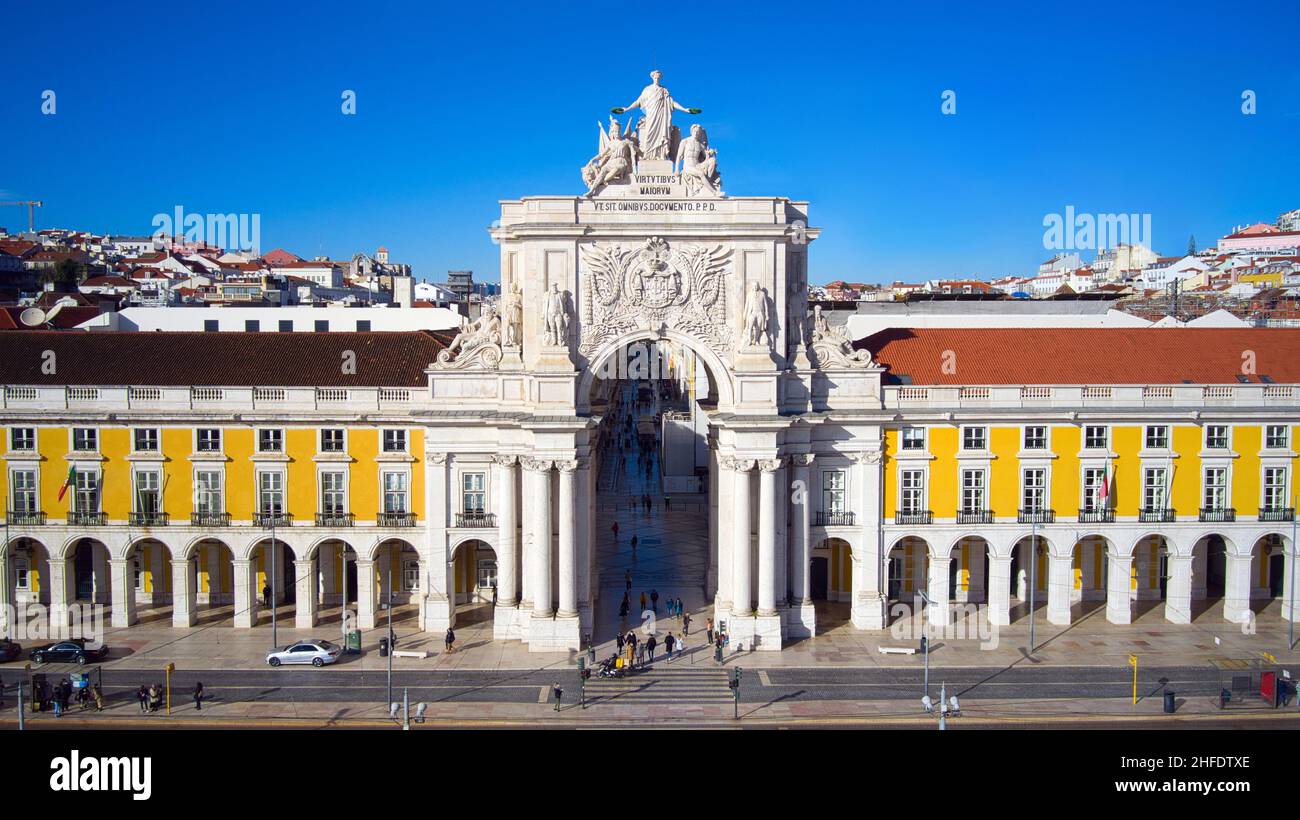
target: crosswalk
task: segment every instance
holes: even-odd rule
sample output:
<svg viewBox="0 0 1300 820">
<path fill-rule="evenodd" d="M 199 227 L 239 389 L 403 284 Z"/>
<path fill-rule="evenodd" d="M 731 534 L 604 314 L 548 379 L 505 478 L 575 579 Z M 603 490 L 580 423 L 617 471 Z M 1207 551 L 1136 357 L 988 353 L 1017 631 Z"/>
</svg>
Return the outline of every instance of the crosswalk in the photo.
<svg viewBox="0 0 1300 820">
<path fill-rule="evenodd" d="M 661 703 L 679 705 L 724 705 L 732 703 L 733 697 L 728 684 L 728 673 L 725 669 L 707 668 L 673 667 L 660 661 L 652 666 L 622 678 L 592 678 L 586 682 L 586 696 L 590 706 L 602 703 L 637 704 Z"/>
</svg>

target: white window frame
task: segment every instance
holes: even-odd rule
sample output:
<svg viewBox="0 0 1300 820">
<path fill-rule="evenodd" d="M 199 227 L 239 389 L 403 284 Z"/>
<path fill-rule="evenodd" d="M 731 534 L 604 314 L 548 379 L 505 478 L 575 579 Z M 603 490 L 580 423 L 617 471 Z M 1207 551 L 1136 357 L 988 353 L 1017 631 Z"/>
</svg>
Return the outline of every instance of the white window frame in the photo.
<svg viewBox="0 0 1300 820">
<path fill-rule="evenodd" d="M 411 471 L 407 469 L 400 469 L 386 468 L 380 470 L 380 505 L 379 512 L 385 514 L 412 514 L 413 508 L 411 490 Z M 400 510 L 390 510 L 388 506 L 388 490 L 386 478 L 390 474 L 402 476 L 403 484 L 402 492 L 404 500 L 404 508 Z"/>
<path fill-rule="evenodd" d="M 1262 510 L 1285 509 L 1290 506 L 1293 497 L 1291 493 L 1291 472 L 1290 465 L 1284 464 L 1266 464 L 1261 466 L 1260 487 L 1260 503 L 1259 508 Z M 1266 481 L 1270 470 L 1281 470 L 1283 474 L 1283 480 L 1281 486 L 1280 503 L 1270 506 L 1268 496 L 1269 485 Z"/>
<path fill-rule="evenodd" d="M 224 451 L 224 432 L 223 428 L 217 427 L 197 427 L 194 433 L 194 453 L 199 455 L 206 454 L 221 455 Z M 209 450 L 200 449 L 200 444 L 201 438 L 200 433 L 205 430 L 215 431 L 217 435 L 217 449 Z"/>
<path fill-rule="evenodd" d="M 1232 509 L 1231 494 L 1231 472 L 1229 467 L 1225 465 L 1204 465 L 1201 472 L 1201 505 L 1203 509 L 1214 511 Z M 1222 490 L 1222 504 L 1214 506 L 1208 503 L 1211 486 L 1208 479 L 1212 470 L 1223 473 Z"/>
<path fill-rule="evenodd" d="M 1021 479 L 1020 496 L 1021 508 L 1027 513 L 1043 513 L 1050 509 L 1049 497 L 1050 481 L 1049 469 L 1045 466 L 1036 466 L 1030 465 L 1021 467 Z M 1027 480 L 1029 473 L 1041 473 L 1041 481 L 1038 486 L 1031 487 Z M 1033 506 L 1026 505 L 1030 489 L 1037 490 L 1038 502 Z"/>
<path fill-rule="evenodd" d="M 75 453 L 89 453 L 98 454 L 100 445 L 99 430 L 95 427 L 73 427 L 69 429 L 69 451 Z M 94 448 L 77 448 L 76 441 L 78 431 L 88 431 L 93 435 L 94 441 Z"/>
<path fill-rule="evenodd" d="M 1091 424 L 1083 426 L 1082 437 L 1082 446 L 1084 450 L 1098 451 L 1109 451 L 1111 444 L 1111 431 L 1108 425 L 1094 425 Z M 1102 430 L 1102 440 L 1101 445 L 1093 444 L 1089 444 L 1089 430 Z"/>
<path fill-rule="evenodd" d="M 1105 478 L 1108 472 L 1107 465 L 1103 464 L 1085 464 L 1080 467 L 1080 510 L 1087 512 L 1101 512 L 1113 506 L 1113 500 L 1109 495 L 1110 486 L 1108 486 L 1108 495 L 1105 506 L 1102 504 L 1098 492 L 1100 485 L 1100 480 L 1090 486 L 1088 479 L 1090 474 Z"/>
<path fill-rule="evenodd" d="M 381 428 L 380 441 L 380 454 L 409 454 L 410 440 L 409 430 L 405 428 Z M 390 433 L 401 433 L 401 449 L 389 449 L 388 442 Z"/>
<path fill-rule="evenodd" d="M 346 427 L 321 427 L 317 436 L 317 441 L 318 453 L 322 455 L 345 454 L 349 452 L 348 432 Z M 339 449 L 325 449 L 325 433 L 328 431 L 336 431 L 342 434 Z"/>
<path fill-rule="evenodd" d="M 465 470 L 460 472 L 460 510 L 461 514 L 488 513 L 488 486 L 487 481 L 488 475 L 486 470 Z M 466 506 L 467 497 L 472 494 L 476 494 L 482 496 L 482 502 L 480 506 L 471 508 Z M 478 476 L 480 485 L 479 489 L 470 489 L 466 487 L 466 481 L 474 476 Z"/>
<path fill-rule="evenodd" d="M 259 515 L 277 515 L 282 517 L 287 514 L 287 471 L 283 469 L 269 468 L 255 470 L 255 513 Z M 263 504 L 263 476 L 277 476 L 279 481 L 278 493 L 280 502 L 278 511 L 269 511 Z"/>
<path fill-rule="evenodd" d="M 152 427 L 133 427 L 131 430 L 131 451 L 134 453 L 161 453 L 161 432 L 160 428 Z M 149 448 L 143 448 L 139 447 L 139 433 L 147 434 L 152 433 L 153 441 L 153 447 Z"/>
<path fill-rule="evenodd" d="M 15 427 L 10 428 L 9 439 L 9 448 L 10 452 L 21 453 L 34 453 L 38 451 L 39 441 L 38 427 Z M 31 436 L 31 446 L 20 446 L 15 435 L 20 431 L 30 432 Z"/>
<path fill-rule="evenodd" d="M 1021 450 L 1038 452 L 1040 451 L 1050 452 L 1050 425 L 1025 425 L 1022 429 L 1022 433 Z M 1041 429 L 1043 432 L 1042 446 L 1038 447 L 1030 447 L 1029 432 L 1032 429 Z"/>
<path fill-rule="evenodd" d="M 897 504 L 898 511 L 903 514 L 915 514 L 925 512 L 928 508 L 928 470 L 923 467 L 900 467 L 899 474 Z M 914 487 L 906 486 L 908 473 L 920 474 L 920 487 Z M 907 504 L 908 490 L 916 491 L 919 499 L 919 504 L 913 507 Z"/>
<path fill-rule="evenodd" d="M 39 468 L 35 465 L 29 466 L 12 467 L 9 471 L 8 480 L 9 496 L 6 516 L 9 512 L 36 513 L 41 511 L 40 475 Z M 33 506 L 20 508 L 17 502 L 17 483 L 14 476 L 21 473 L 30 473 L 32 477 L 32 486 L 30 490 Z"/>
<path fill-rule="evenodd" d="M 421 574 L 418 559 L 402 559 L 402 592 L 414 593 L 419 591 L 419 583 Z"/>
<path fill-rule="evenodd" d="M 985 467 L 961 467 L 958 472 L 959 489 L 958 502 L 958 511 L 963 514 L 980 514 L 989 510 L 988 480 L 989 470 Z M 966 502 L 968 489 L 973 490 L 978 490 L 981 502 L 978 506 L 971 508 Z M 979 474 L 978 487 L 967 487 L 967 474 Z"/>
<path fill-rule="evenodd" d="M 164 511 L 163 487 L 165 479 L 164 472 L 161 467 L 153 466 L 135 466 L 131 473 L 132 510 L 137 513 L 152 513 L 159 514 Z M 154 476 L 157 482 L 156 490 L 157 496 L 157 505 L 155 509 L 146 510 L 141 507 L 142 496 L 140 483 L 141 477 L 147 475 Z"/>
<path fill-rule="evenodd" d="M 93 514 L 101 511 L 103 502 L 102 493 L 102 475 L 99 468 L 84 468 L 79 466 L 76 470 L 72 489 L 71 509 L 79 513 Z M 94 492 L 94 502 L 88 510 L 84 508 L 80 501 L 85 492 Z M 94 486 L 84 489 L 80 486 L 84 476 Z"/>
<path fill-rule="evenodd" d="M 960 448 L 959 452 L 974 453 L 982 453 L 988 451 L 990 431 L 987 425 L 962 425 L 960 429 L 960 440 L 959 444 Z M 980 447 L 967 447 L 967 434 L 976 430 L 982 431 Z"/>
<path fill-rule="evenodd" d="M 1143 448 L 1149 450 L 1167 450 L 1171 448 L 1172 434 L 1172 429 L 1171 425 L 1165 424 L 1154 424 L 1144 426 L 1143 439 Z M 1153 445 L 1151 442 L 1151 432 L 1158 429 L 1164 431 L 1164 443 L 1159 445 Z"/>
<path fill-rule="evenodd" d="M 14 557 L 13 562 L 15 577 L 15 586 L 17 590 L 26 591 L 30 591 L 30 566 L 27 558 Z"/>
<path fill-rule="evenodd" d="M 1204 429 L 1203 444 L 1203 448 L 1208 451 L 1223 452 L 1231 452 L 1232 448 L 1232 426 L 1227 424 L 1206 424 Z M 1224 431 L 1223 442 L 1223 446 L 1211 446 L 1210 441 L 1210 432 L 1214 429 L 1221 429 Z"/>
<path fill-rule="evenodd" d="M 256 439 L 256 452 L 260 454 L 277 454 L 281 455 L 285 453 L 285 432 L 284 428 L 272 427 L 257 428 Z M 277 434 L 279 447 L 278 449 L 264 449 L 263 444 L 263 433 L 273 434 Z"/>
<path fill-rule="evenodd" d="M 900 433 L 900 452 L 926 452 L 928 445 L 927 427 L 917 425 L 903 427 Z M 908 433 L 919 434 L 919 446 L 908 447 L 909 441 L 916 441 L 916 438 L 909 439 Z"/>
<path fill-rule="evenodd" d="M 1291 441 L 1291 429 L 1290 425 L 1284 424 L 1268 424 L 1264 426 L 1263 436 L 1263 448 L 1269 450 L 1285 450 L 1289 449 Z M 1269 431 L 1275 428 L 1283 430 L 1283 438 L 1281 444 L 1270 444 L 1269 441 L 1270 436 Z"/>
<path fill-rule="evenodd" d="M 330 467 L 317 470 L 317 510 L 321 515 L 334 516 L 343 516 L 348 514 L 350 510 L 349 471 L 338 467 Z M 342 477 L 341 486 L 332 492 L 337 492 L 341 494 L 341 509 L 336 512 L 325 509 L 326 476 L 338 475 Z"/>
<path fill-rule="evenodd" d="M 849 510 L 849 502 L 848 470 L 841 467 L 828 467 L 821 470 L 820 482 L 821 494 L 821 512 L 826 515 L 841 515 Z M 840 486 L 832 486 L 836 482 Z"/>
<path fill-rule="evenodd" d="M 1170 501 L 1170 470 L 1168 466 L 1159 464 L 1141 466 L 1141 505 L 1139 509 L 1159 512 L 1172 508 Z M 1160 499 L 1160 503 L 1154 505 L 1149 503 L 1150 491 L 1157 485 L 1149 480 L 1149 475 L 1154 472 L 1159 472 L 1161 476 L 1158 489 Z"/>
<path fill-rule="evenodd" d="M 201 466 L 194 469 L 192 476 L 194 498 L 193 499 L 193 511 L 201 515 L 220 515 L 226 512 L 226 507 L 224 495 L 225 483 L 224 470 L 210 466 Z M 202 509 L 201 499 L 210 499 L 213 495 L 214 490 L 202 488 L 199 477 L 204 474 L 213 474 L 217 476 L 217 483 L 215 494 L 217 509 Z"/>
</svg>

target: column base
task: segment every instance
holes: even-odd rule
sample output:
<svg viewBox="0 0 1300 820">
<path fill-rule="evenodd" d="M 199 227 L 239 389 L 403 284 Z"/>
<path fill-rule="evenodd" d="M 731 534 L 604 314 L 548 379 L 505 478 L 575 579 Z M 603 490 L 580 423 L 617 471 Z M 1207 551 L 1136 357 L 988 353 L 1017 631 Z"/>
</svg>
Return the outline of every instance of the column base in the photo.
<svg viewBox="0 0 1300 820">
<path fill-rule="evenodd" d="M 1243 624 L 1250 623 L 1255 616 L 1248 603 L 1242 603 L 1230 602 L 1225 600 L 1224 607 L 1224 618 L 1227 622 L 1239 624 Z"/>
<path fill-rule="evenodd" d="M 197 620 L 194 608 L 190 608 L 188 611 L 177 608 L 174 605 L 172 616 L 172 626 L 175 628 L 188 628 L 194 626 Z"/>
<path fill-rule="evenodd" d="M 316 615 L 314 611 L 305 612 L 299 611 L 295 613 L 295 629 L 313 629 L 316 624 Z"/>
<path fill-rule="evenodd" d="M 493 640 L 523 640 L 526 635 L 528 617 L 531 613 L 521 610 L 517 604 L 513 605 L 499 603 L 494 609 L 493 620 Z"/>
<path fill-rule="evenodd" d="M 865 630 L 884 630 L 887 626 L 887 600 L 878 593 L 869 593 L 858 596 L 851 605 L 851 622 L 856 629 Z"/>
<path fill-rule="evenodd" d="M 1192 624 L 1190 601 L 1186 601 L 1180 605 L 1171 599 L 1167 599 L 1164 608 L 1164 616 L 1167 622 L 1178 624 Z"/>
<path fill-rule="evenodd" d="M 786 633 L 788 638 L 810 638 L 816 635 L 816 620 L 815 609 L 811 601 L 792 603 L 788 611 Z"/>
<path fill-rule="evenodd" d="M 1049 606 L 1046 616 L 1046 619 L 1049 624 L 1061 626 L 1069 626 L 1072 622 L 1072 611 L 1068 608 L 1060 610 L 1053 609 Z"/>
<path fill-rule="evenodd" d="M 529 619 L 526 641 L 530 652 L 576 651 L 581 649 L 581 639 L 579 619 L 576 614 L 569 617 L 541 617 L 535 614 Z"/>
<path fill-rule="evenodd" d="M 726 620 L 726 628 L 729 639 L 728 654 L 755 651 L 780 651 L 783 639 L 781 617 L 777 615 L 762 615 L 729 616 Z"/>
<path fill-rule="evenodd" d="M 435 634 L 445 634 L 446 629 L 454 627 L 455 619 L 454 607 L 446 597 L 437 598 L 430 596 L 424 599 L 422 610 L 423 631 Z"/>
<path fill-rule="evenodd" d="M 1106 608 L 1106 620 L 1110 623 L 1120 625 L 1132 624 L 1132 606 L 1126 603 L 1116 607 L 1108 604 Z"/>
</svg>

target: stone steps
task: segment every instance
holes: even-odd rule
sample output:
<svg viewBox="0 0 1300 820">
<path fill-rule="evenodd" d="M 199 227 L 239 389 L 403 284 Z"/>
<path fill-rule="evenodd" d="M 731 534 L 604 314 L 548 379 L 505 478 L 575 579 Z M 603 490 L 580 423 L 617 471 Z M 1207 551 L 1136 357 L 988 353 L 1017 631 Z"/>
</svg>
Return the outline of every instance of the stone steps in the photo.
<svg viewBox="0 0 1300 820">
<path fill-rule="evenodd" d="M 628 704 L 669 703 L 679 705 L 703 704 L 712 705 L 730 705 L 734 699 L 728 684 L 728 673 L 725 669 L 682 667 L 673 668 L 675 664 L 689 664 L 690 654 L 667 663 L 660 658 L 652 665 L 623 678 L 592 678 L 586 682 L 586 696 L 589 704 L 609 703 Z M 702 662 L 713 663 L 710 655 L 708 660 Z"/>
</svg>

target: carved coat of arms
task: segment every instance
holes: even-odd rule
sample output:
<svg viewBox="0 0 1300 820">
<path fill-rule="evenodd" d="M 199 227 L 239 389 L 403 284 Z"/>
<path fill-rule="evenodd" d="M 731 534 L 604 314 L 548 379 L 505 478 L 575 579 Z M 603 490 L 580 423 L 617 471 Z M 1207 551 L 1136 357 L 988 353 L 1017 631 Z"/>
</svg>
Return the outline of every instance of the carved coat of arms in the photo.
<svg viewBox="0 0 1300 820">
<path fill-rule="evenodd" d="M 731 252 L 721 246 L 686 244 L 671 247 L 663 238 L 651 237 L 639 248 L 627 248 L 617 244 L 596 244 L 583 246 L 582 338 L 578 351 L 589 357 L 605 343 L 634 330 L 665 327 L 691 334 L 721 354 L 729 348 L 730 340 L 726 320 L 725 290 L 726 262 Z"/>
</svg>

